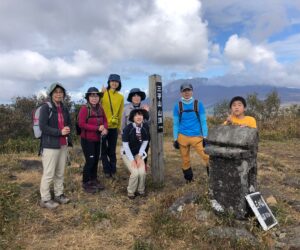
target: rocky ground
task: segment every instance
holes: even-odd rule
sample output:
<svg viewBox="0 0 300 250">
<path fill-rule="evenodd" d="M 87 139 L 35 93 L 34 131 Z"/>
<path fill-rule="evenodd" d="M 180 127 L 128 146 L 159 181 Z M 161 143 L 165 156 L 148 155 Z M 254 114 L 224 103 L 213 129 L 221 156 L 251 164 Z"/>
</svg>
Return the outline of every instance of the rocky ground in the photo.
<svg viewBox="0 0 300 250">
<path fill-rule="evenodd" d="M 73 201 L 52 212 L 38 207 L 39 197 L 39 184 L 42 171 L 40 159 L 32 154 L 0 155 L 0 166 L 1 190 L 4 194 L 1 199 L 1 223 L 2 227 L 0 248 L 17 249 L 172 249 L 300 249 L 300 155 L 300 141 L 292 140 L 282 142 L 266 141 L 260 141 L 258 159 L 258 177 L 259 189 L 279 222 L 278 226 L 264 232 L 253 216 L 244 221 L 237 221 L 229 215 L 217 215 L 211 210 L 207 192 L 207 177 L 206 170 L 195 153 L 192 154 L 192 164 L 196 178 L 194 183 L 186 185 L 182 177 L 181 165 L 178 151 L 172 148 L 171 139 L 166 138 L 164 148 L 165 158 L 166 180 L 164 186 L 157 186 L 152 182 L 150 169 L 147 179 L 147 196 L 129 200 L 126 195 L 126 187 L 128 179 L 128 174 L 119 158 L 118 175 L 118 180 L 104 179 L 101 172 L 101 179 L 107 188 L 103 191 L 94 195 L 84 193 L 81 188 L 81 174 L 83 162 L 80 146 L 71 150 L 70 164 L 67 168 L 65 177 L 66 193 Z"/>
</svg>

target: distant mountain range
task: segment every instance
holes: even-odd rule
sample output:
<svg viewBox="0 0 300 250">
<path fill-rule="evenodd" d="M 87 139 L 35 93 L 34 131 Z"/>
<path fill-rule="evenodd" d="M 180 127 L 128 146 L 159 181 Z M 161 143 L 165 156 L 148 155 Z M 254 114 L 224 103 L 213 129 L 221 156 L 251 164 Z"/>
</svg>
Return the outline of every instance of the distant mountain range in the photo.
<svg viewBox="0 0 300 250">
<path fill-rule="evenodd" d="M 270 93 L 274 90 L 276 90 L 281 100 L 281 104 L 300 104 L 300 89 L 296 88 L 278 87 L 267 85 L 257 85 L 237 86 L 233 86 L 209 85 L 209 79 L 205 78 L 195 78 L 193 79 L 186 79 L 176 80 L 169 83 L 163 87 L 163 107 L 165 112 L 168 113 L 172 111 L 174 103 L 177 102 L 180 97 L 180 85 L 184 82 L 188 82 L 192 84 L 194 89 L 193 93 L 194 97 L 202 101 L 207 109 L 211 109 L 215 104 L 220 102 L 224 100 L 230 100 L 233 96 L 237 96 L 237 95 L 245 97 L 250 94 L 257 93 L 260 99 L 264 99 L 266 95 Z"/>
</svg>

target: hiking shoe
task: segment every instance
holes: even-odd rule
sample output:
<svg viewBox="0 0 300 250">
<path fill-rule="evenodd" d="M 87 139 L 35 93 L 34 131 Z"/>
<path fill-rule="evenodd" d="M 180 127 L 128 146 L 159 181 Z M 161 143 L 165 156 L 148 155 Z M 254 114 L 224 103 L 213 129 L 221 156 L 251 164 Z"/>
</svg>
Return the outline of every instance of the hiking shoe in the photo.
<svg viewBox="0 0 300 250">
<path fill-rule="evenodd" d="M 192 180 L 186 180 L 186 184 L 190 184 L 190 183 L 194 182 L 194 179 L 190 179 Z"/>
<path fill-rule="evenodd" d="M 94 186 L 100 191 L 105 189 L 104 185 L 101 184 L 99 180 L 95 179 L 97 180 L 93 180 L 92 179 L 91 184 Z"/>
<path fill-rule="evenodd" d="M 85 192 L 87 193 L 91 193 L 93 194 L 97 192 L 97 188 L 95 184 L 94 186 L 89 180 L 89 182 L 83 183 L 82 186 Z"/>
<path fill-rule="evenodd" d="M 142 197 L 146 197 L 146 193 L 144 192 L 136 192 L 136 195 Z"/>
<path fill-rule="evenodd" d="M 60 204 L 66 204 L 70 202 L 70 199 L 68 198 L 63 194 L 59 195 L 61 196 L 56 196 L 54 197 L 54 201 Z"/>
<path fill-rule="evenodd" d="M 134 193 L 128 193 L 128 195 L 127 195 L 129 199 L 135 199 L 135 197 L 136 197 Z"/>
<path fill-rule="evenodd" d="M 116 181 L 118 181 L 118 176 L 115 174 L 111 174 L 111 178 Z"/>
<path fill-rule="evenodd" d="M 43 208 L 46 208 L 52 210 L 58 207 L 60 205 L 56 202 L 55 202 L 52 200 L 45 201 L 41 200 L 40 202 L 40 206 Z"/>
<path fill-rule="evenodd" d="M 106 173 L 104 174 L 105 178 L 111 178 L 111 175 L 108 173 Z"/>
</svg>

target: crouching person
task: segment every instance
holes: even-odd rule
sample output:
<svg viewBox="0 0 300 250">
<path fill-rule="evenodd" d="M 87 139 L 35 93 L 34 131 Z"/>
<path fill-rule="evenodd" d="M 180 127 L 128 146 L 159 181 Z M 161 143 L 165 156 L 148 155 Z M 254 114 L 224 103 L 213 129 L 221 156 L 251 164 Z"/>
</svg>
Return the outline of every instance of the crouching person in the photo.
<svg viewBox="0 0 300 250">
<path fill-rule="evenodd" d="M 48 93 L 50 99 L 51 107 L 46 103 L 41 107 L 40 114 L 39 123 L 42 134 L 41 137 L 41 147 L 43 171 L 40 187 L 41 199 L 40 206 L 45 208 L 52 209 L 56 208 L 60 204 L 67 204 L 70 200 L 64 194 L 64 174 L 67 157 L 67 145 L 71 146 L 70 133 L 71 119 L 67 107 L 63 106 L 63 101 L 66 95 L 66 89 L 59 83 L 55 83 L 50 86 Z M 53 181 L 54 185 L 54 200 L 52 200 L 50 192 L 50 185 Z"/>
<path fill-rule="evenodd" d="M 148 144 L 150 137 L 149 128 L 148 124 L 143 122 L 145 117 L 149 114 L 145 109 L 134 109 L 130 112 L 129 119 L 132 123 L 129 124 L 124 128 L 122 137 L 124 153 L 122 156 L 123 161 L 130 172 L 130 176 L 128 185 L 127 189 L 129 198 L 134 199 L 136 195 L 145 196 L 145 190 L 146 168 L 144 160 L 146 156 L 145 150 Z"/>
</svg>

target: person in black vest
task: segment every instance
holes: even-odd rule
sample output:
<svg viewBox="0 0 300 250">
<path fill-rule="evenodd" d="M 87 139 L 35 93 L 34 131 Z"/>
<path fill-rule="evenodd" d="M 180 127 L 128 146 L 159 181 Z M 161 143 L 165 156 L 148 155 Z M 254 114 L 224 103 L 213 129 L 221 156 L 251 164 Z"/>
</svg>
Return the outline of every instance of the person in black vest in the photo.
<svg viewBox="0 0 300 250">
<path fill-rule="evenodd" d="M 150 138 L 149 127 L 147 123 L 144 123 L 144 119 L 149 113 L 144 109 L 133 109 L 129 115 L 129 119 L 132 123 L 129 124 L 124 128 L 122 138 L 123 144 L 123 148 L 125 152 L 122 156 L 123 161 L 130 172 L 130 176 L 128 185 L 127 189 L 129 198 L 134 199 L 136 194 L 143 196 L 145 192 L 146 166 L 144 160 L 147 155 L 145 151 L 148 144 Z"/>
</svg>

